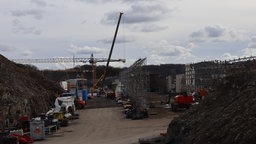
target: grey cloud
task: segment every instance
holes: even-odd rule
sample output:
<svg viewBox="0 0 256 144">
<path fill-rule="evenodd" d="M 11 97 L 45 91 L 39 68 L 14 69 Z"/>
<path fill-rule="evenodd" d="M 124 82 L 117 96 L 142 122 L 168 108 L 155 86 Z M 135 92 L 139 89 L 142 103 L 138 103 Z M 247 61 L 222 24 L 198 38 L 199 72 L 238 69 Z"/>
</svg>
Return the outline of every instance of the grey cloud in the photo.
<svg viewBox="0 0 256 144">
<path fill-rule="evenodd" d="M 252 36 L 251 41 L 256 42 L 256 36 Z"/>
<path fill-rule="evenodd" d="M 222 27 L 218 25 L 213 25 L 215 26 L 209 26 L 205 27 L 205 32 L 206 32 L 208 37 L 218 37 L 223 35 L 225 31 L 226 30 Z"/>
<path fill-rule="evenodd" d="M 167 14 L 173 10 L 168 9 L 165 5 L 156 4 L 158 5 L 150 5 L 146 4 L 148 5 L 132 5 L 130 10 L 126 11 L 124 14 L 125 20 L 122 21 L 125 23 L 130 24 L 146 22 L 153 22 L 158 21 L 164 19 Z M 113 13 L 109 13 L 103 18 L 102 22 L 106 24 L 112 24 L 116 23 L 117 19 L 117 12 L 111 12 Z"/>
<path fill-rule="evenodd" d="M 191 49 L 181 46 L 179 45 L 181 44 L 174 42 L 176 43 L 169 43 L 169 42 L 165 40 L 161 40 L 160 42 L 152 42 L 148 43 L 144 49 L 150 55 L 156 55 L 160 57 L 173 58 L 178 59 L 182 59 L 186 57 L 186 58 L 194 56 L 191 53 Z"/>
<path fill-rule="evenodd" d="M 140 31 L 145 32 L 150 32 L 161 31 L 167 29 L 168 29 L 168 27 L 155 25 L 147 25 L 143 27 L 142 27 Z"/>
<path fill-rule="evenodd" d="M 25 50 L 27 51 L 24 51 L 21 53 L 22 55 L 28 57 L 26 56 L 30 56 L 34 53 L 33 52 L 29 50 Z"/>
<path fill-rule="evenodd" d="M 12 23 L 14 24 L 12 25 L 17 25 L 21 24 L 21 21 L 18 19 L 14 19 Z"/>
<path fill-rule="evenodd" d="M 127 37 L 124 39 L 125 38 L 121 38 L 117 37 L 115 43 L 130 43 L 135 41 L 134 37 Z M 113 39 L 112 37 L 112 39 L 110 38 L 107 39 L 99 40 L 99 42 L 110 44 L 108 43 L 112 43 Z"/>
<path fill-rule="evenodd" d="M 114 1 L 116 0 L 78 0 L 78 1 L 92 3 L 105 3 Z"/>
<path fill-rule="evenodd" d="M 147 22 L 151 22 L 158 21 L 162 19 L 164 19 L 164 17 L 167 13 L 171 11 L 171 10 L 166 7 L 166 6 L 158 4 L 159 5 L 133 5 L 131 6 L 131 10 L 127 12 L 127 13 L 125 21 L 127 23 L 134 23 Z"/>
<path fill-rule="evenodd" d="M 248 48 L 256 48 L 256 43 L 249 43 L 248 46 Z"/>
<path fill-rule="evenodd" d="M 192 51 L 184 47 L 180 46 L 171 45 L 163 52 L 164 51 L 160 52 L 160 55 L 165 56 L 173 57 L 177 56 L 178 57 L 186 55 L 190 55 L 191 52 Z"/>
<path fill-rule="evenodd" d="M 190 34 L 190 37 L 207 37 L 211 38 L 223 36 L 225 32 L 225 28 L 221 27 L 223 26 L 215 25 L 211 25 L 213 26 L 207 26 L 204 28 L 200 30 L 194 32 Z"/>
<path fill-rule="evenodd" d="M 42 16 L 44 12 L 45 11 L 40 10 L 33 9 L 29 10 L 16 10 L 11 12 L 13 16 L 20 17 L 27 16 L 31 16 L 36 19 L 42 19 L 43 16 Z"/>
<path fill-rule="evenodd" d="M 191 42 L 187 44 L 187 48 L 192 48 L 190 49 L 197 47 L 197 45 L 195 43 Z"/>
<path fill-rule="evenodd" d="M 2 44 L 0 44 L 0 51 L 5 52 L 10 52 L 14 50 L 15 48 L 11 46 Z"/>
<path fill-rule="evenodd" d="M 84 20 L 80 23 L 83 24 L 87 23 L 87 20 Z"/>
<path fill-rule="evenodd" d="M 256 49 L 256 36 L 252 36 L 250 39 L 250 43 L 249 41 L 247 48 L 251 48 Z"/>
<path fill-rule="evenodd" d="M 141 0 L 143 1 L 130 2 L 130 7 L 128 10 L 124 11 L 121 22 L 125 24 L 129 24 L 128 28 L 132 30 L 132 31 L 149 32 L 156 32 L 164 30 L 168 28 L 167 26 L 161 26 L 156 23 L 160 21 L 166 19 L 166 18 L 169 14 L 175 10 L 173 9 L 168 8 L 165 4 L 158 1 L 157 0 L 153 1 Z M 103 24 L 114 25 L 117 23 L 118 19 L 118 12 L 110 12 L 105 15 L 101 21 Z"/>
<path fill-rule="evenodd" d="M 45 1 L 41 0 L 31 0 L 31 3 L 35 4 L 40 7 L 44 7 L 48 5 L 47 4 Z"/>
<path fill-rule="evenodd" d="M 244 54 L 239 57 L 245 57 L 252 56 L 256 55 L 256 49 L 252 48 L 246 48 L 241 50 L 243 53 Z"/>
<path fill-rule="evenodd" d="M 196 31 L 190 34 L 190 37 L 203 37 L 204 35 L 204 31 L 200 30 L 198 31 Z"/>
<path fill-rule="evenodd" d="M 236 38 L 237 36 L 236 32 L 231 30 L 231 31 L 228 32 L 228 33 L 232 38 Z"/>
<path fill-rule="evenodd" d="M 102 23 L 107 24 L 116 24 L 118 19 L 119 14 L 117 13 L 119 12 L 111 12 L 113 13 L 109 13 L 104 16 L 104 17 L 101 21 Z"/>
<path fill-rule="evenodd" d="M 29 34 L 40 35 L 42 33 L 39 29 L 38 31 L 35 27 L 26 27 L 18 26 L 20 27 L 16 27 L 14 30 L 15 33 Z"/>
<path fill-rule="evenodd" d="M 168 29 L 168 27 L 166 26 L 161 26 L 154 24 L 144 24 L 143 26 L 139 25 L 130 26 L 131 31 L 138 31 L 147 33 L 148 32 L 157 32 L 162 31 Z"/>
<path fill-rule="evenodd" d="M 33 26 L 29 27 L 23 26 L 20 20 L 19 19 L 15 19 L 13 20 L 14 32 L 16 33 L 29 34 L 40 35 L 42 32 L 35 27 Z"/>
<path fill-rule="evenodd" d="M 118 0 L 120 1 L 114 0 L 79 0 L 77 1 L 92 3 L 101 3 L 116 2 L 127 3 L 131 3 L 146 2 L 155 2 L 158 0 L 138 0 L 140 1 L 136 0 Z"/>
<path fill-rule="evenodd" d="M 132 3 L 145 2 L 156 2 L 158 0 L 139 0 L 141 1 L 135 0 L 122 0 L 123 3 Z"/>
<path fill-rule="evenodd" d="M 66 50 L 72 53 L 73 54 L 92 54 L 90 53 L 99 54 L 103 53 L 107 50 L 99 48 L 95 47 L 91 47 L 87 46 L 81 47 L 74 45 L 70 45 L 70 47 Z"/>
<path fill-rule="evenodd" d="M 229 53 L 224 53 L 222 56 L 223 59 L 225 60 L 229 59 L 227 60 L 234 59 L 238 58 L 238 56 L 232 55 Z"/>
</svg>

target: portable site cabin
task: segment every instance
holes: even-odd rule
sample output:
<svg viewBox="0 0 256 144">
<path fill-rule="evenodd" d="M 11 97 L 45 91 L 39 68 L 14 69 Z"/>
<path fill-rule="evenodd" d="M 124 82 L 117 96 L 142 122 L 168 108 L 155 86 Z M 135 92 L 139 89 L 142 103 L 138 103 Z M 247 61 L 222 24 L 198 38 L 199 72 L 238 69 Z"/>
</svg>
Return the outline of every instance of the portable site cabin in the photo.
<svg viewBox="0 0 256 144">
<path fill-rule="evenodd" d="M 88 83 L 87 79 L 79 78 L 75 78 L 77 79 L 69 79 L 63 82 L 61 82 L 61 85 L 64 89 L 65 90 L 72 93 L 76 93 L 75 94 L 80 100 L 84 100 L 84 101 L 88 100 Z"/>
</svg>

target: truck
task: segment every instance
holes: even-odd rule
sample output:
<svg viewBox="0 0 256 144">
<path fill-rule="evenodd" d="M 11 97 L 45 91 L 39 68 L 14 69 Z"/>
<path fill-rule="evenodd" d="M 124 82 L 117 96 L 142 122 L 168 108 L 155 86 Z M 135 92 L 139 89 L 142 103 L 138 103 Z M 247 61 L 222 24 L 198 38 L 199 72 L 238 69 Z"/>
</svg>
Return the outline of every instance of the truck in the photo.
<svg viewBox="0 0 256 144">
<path fill-rule="evenodd" d="M 183 94 L 179 94 L 171 98 L 171 107 L 172 111 L 176 112 L 177 111 L 180 109 L 185 109 L 183 108 L 189 109 L 192 104 L 194 100 L 194 99 L 192 95 L 188 95 L 185 93 Z"/>
<path fill-rule="evenodd" d="M 72 93 L 66 92 L 67 93 L 62 93 L 59 98 L 56 99 L 61 100 L 62 100 L 62 104 L 65 103 L 66 106 L 68 106 L 72 107 L 72 110 L 74 106 L 74 108 L 79 109 L 83 109 L 85 107 L 86 103 L 85 101 L 80 99 L 79 97 L 74 94 L 76 93 Z M 71 100 L 71 102 L 67 101 L 70 100 Z M 65 100 L 63 101 L 63 99 Z"/>
<path fill-rule="evenodd" d="M 57 102 L 55 102 L 55 106 L 59 107 L 61 111 L 62 110 L 65 113 L 72 113 L 72 114 L 74 113 L 76 109 L 74 108 L 76 108 L 75 105 L 75 97 L 76 97 L 74 93 L 62 93 L 59 98 L 58 96 L 56 99 Z"/>
</svg>

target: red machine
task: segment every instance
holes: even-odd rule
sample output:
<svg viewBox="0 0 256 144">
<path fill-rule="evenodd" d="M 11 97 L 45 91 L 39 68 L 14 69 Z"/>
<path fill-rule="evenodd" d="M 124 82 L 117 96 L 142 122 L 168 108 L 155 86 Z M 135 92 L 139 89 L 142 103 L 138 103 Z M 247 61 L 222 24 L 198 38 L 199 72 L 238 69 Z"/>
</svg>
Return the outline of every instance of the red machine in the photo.
<svg viewBox="0 0 256 144">
<path fill-rule="evenodd" d="M 83 109 L 85 107 L 86 103 L 85 101 L 78 98 L 75 98 L 75 105 L 77 109 Z"/>
<path fill-rule="evenodd" d="M 176 96 L 172 98 L 171 103 L 172 112 L 173 111 L 178 111 L 179 108 L 186 108 L 188 109 L 191 105 L 193 102 L 193 97 L 192 95 L 188 95 L 184 94 L 185 95 L 176 95 Z"/>
</svg>

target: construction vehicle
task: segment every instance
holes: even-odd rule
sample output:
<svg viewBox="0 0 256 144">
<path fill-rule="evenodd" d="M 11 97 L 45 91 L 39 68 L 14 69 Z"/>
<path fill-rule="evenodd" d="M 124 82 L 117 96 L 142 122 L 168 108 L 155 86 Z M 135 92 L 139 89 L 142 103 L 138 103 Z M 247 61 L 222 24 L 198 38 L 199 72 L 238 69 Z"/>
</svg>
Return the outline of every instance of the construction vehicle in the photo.
<svg viewBox="0 0 256 144">
<path fill-rule="evenodd" d="M 100 83 L 98 82 L 102 82 L 101 84 L 100 95 L 104 92 L 104 86 L 105 78 L 107 74 L 109 65 L 109 62 L 125 62 L 125 60 L 124 59 L 112 60 L 111 57 L 115 42 L 118 30 L 122 15 L 124 14 L 122 13 L 120 13 L 117 25 L 114 36 L 111 47 L 108 58 L 109 59 L 102 61 L 103 60 L 99 61 L 100 60 L 96 61 L 93 57 L 93 53 L 91 56 L 91 58 L 89 62 L 92 64 L 93 72 L 93 81 L 92 94 L 93 96 L 94 90 L 98 87 L 96 86 Z M 96 81 L 96 62 L 107 62 L 106 67 L 103 74 L 99 79 L 100 80 Z"/>
<path fill-rule="evenodd" d="M 182 109 L 186 108 L 186 109 L 190 108 L 190 107 L 193 102 L 193 97 L 192 95 L 188 95 L 185 93 L 177 95 L 173 97 L 172 96 L 171 103 L 171 107 L 172 111 L 176 112 L 177 111 L 180 109 Z"/>
<path fill-rule="evenodd" d="M 82 100 L 77 97 L 75 97 L 75 102 L 74 100 L 76 109 L 81 109 L 85 108 L 86 102 L 87 101 Z"/>
<path fill-rule="evenodd" d="M 96 63 L 101 62 L 106 62 L 109 60 L 107 59 L 98 59 L 93 57 L 93 55 L 92 53 L 89 61 L 89 62 L 92 66 L 92 81 L 93 85 L 90 91 L 91 91 L 92 94 L 92 96 L 95 90 L 96 89 L 97 89 L 99 84 L 103 79 L 105 76 L 105 71 L 97 81 L 96 78 L 97 80 L 96 75 Z M 124 64 L 125 60 L 125 59 L 111 59 L 108 61 L 113 62 L 123 62 Z"/>
<path fill-rule="evenodd" d="M 123 14 L 121 11 L 120 13 L 117 25 L 114 36 L 111 47 L 109 54 L 109 55 L 106 66 L 103 76 L 102 81 L 102 85 L 101 83 L 103 89 L 104 86 L 105 78 L 107 74 L 109 65 L 109 63 L 111 60 L 112 53 L 114 46 L 118 30 L 121 19 L 121 18 Z"/>
<path fill-rule="evenodd" d="M 56 99 L 55 106 L 59 107 L 61 111 L 62 110 L 65 113 L 74 113 L 76 109 L 75 108 L 75 97 L 76 97 L 74 93 L 62 93 L 59 98 L 58 96 Z"/>
<path fill-rule="evenodd" d="M 85 101 L 80 99 L 75 93 L 71 93 L 67 92 L 68 93 L 63 93 L 59 96 L 62 97 L 67 97 L 72 98 L 73 102 L 72 101 L 72 106 L 76 106 L 73 108 L 79 109 L 83 109 L 85 107 L 86 103 Z"/>
</svg>

